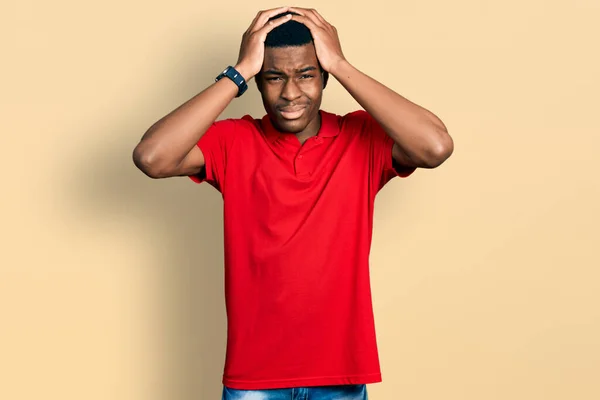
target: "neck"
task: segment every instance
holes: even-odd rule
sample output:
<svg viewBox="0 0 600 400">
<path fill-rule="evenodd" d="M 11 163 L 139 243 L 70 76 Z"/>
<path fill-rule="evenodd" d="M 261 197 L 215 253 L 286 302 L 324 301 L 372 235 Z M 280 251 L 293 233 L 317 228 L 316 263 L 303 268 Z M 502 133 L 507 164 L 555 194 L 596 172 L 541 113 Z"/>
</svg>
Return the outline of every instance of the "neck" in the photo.
<svg viewBox="0 0 600 400">
<path fill-rule="evenodd" d="M 321 125 L 321 115 L 320 110 L 317 114 L 317 117 L 312 120 L 303 131 L 296 133 L 297 137 L 300 141 L 302 143 L 309 138 L 317 135 L 320 129 Z"/>
</svg>

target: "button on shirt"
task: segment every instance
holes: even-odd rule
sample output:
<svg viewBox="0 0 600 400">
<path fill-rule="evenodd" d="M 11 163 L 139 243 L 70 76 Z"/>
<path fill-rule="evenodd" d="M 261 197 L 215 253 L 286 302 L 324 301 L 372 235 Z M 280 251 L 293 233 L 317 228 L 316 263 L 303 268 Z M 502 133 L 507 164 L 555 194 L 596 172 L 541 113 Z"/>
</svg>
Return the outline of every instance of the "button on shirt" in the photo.
<svg viewBox="0 0 600 400">
<path fill-rule="evenodd" d="M 381 382 L 370 287 L 369 262 L 375 194 L 394 176 L 410 176 L 415 169 L 394 166 L 392 156 L 393 141 L 367 112 L 360 110 L 341 116 L 320 110 L 321 125 L 317 135 L 308 139 L 302 145 L 294 134 L 276 131 L 267 115 L 258 120 L 246 115 L 240 119 L 227 119 L 214 122 L 198 143 L 206 162 L 202 175 L 189 177 L 196 183 L 206 181 L 222 193 L 224 204 L 225 296 L 227 316 L 227 349 L 222 383 L 234 389 L 258 389 L 372 383 Z"/>
</svg>

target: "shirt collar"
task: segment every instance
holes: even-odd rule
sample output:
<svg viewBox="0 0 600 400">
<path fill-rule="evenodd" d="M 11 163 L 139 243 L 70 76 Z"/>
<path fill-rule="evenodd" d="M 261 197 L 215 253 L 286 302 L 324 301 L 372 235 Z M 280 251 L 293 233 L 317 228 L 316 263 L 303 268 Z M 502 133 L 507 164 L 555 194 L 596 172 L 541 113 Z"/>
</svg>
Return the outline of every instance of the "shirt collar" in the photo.
<svg viewBox="0 0 600 400">
<path fill-rule="evenodd" d="M 339 135 L 339 127 L 336 115 L 322 110 L 318 110 L 321 116 L 321 125 L 317 135 L 319 137 L 333 137 Z M 270 118 L 267 113 L 261 120 L 261 126 L 266 136 L 270 142 L 274 142 L 281 137 L 291 133 L 280 132 L 273 125 Z"/>
</svg>

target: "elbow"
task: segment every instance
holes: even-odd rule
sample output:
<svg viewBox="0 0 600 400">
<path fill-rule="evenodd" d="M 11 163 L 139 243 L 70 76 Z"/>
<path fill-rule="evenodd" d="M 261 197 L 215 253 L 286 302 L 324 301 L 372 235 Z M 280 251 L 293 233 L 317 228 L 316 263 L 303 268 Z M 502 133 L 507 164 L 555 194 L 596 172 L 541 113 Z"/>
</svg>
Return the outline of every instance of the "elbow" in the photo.
<svg viewBox="0 0 600 400">
<path fill-rule="evenodd" d="M 428 168 L 435 168 L 439 166 L 449 158 L 452 154 L 454 150 L 454 144 L 453 139 L 449 136 L 447 132 L 443 132 L 439 134 L 439 138 L 431 145 L 429 149 L 426 163 Z"/>
<path fill-rule="evenodd" d="M 142 141 L 133 149 L 132 158 L 135 166 L 147 176 L 154 179 L 164 178 L 168 175 L 165 167 L 161 165 L 159 157 L 157 155 L 155 150 L 146 146 Z"/>
</svg>

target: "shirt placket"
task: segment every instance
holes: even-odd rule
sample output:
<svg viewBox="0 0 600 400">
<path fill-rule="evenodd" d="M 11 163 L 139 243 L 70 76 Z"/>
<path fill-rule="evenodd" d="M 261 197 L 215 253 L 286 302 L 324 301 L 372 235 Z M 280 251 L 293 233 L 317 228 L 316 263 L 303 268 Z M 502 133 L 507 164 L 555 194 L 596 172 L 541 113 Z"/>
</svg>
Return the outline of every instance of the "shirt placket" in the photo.
<svg viewBox="0 0 600 400">
<path fill-rule="evenodd" d="M 307 177 L 311 175 L 313 166 L 309 161 L 311 159 L 307 158 L 307 153 L 314 150 L 314 146 L 315 147 L 321 144 L 323 139 L 319 136 L 308 139 L 303 145 L 298 147 L 296 155 L 294 159 L 294 167 L 297 177 Z"/>
</svg>

